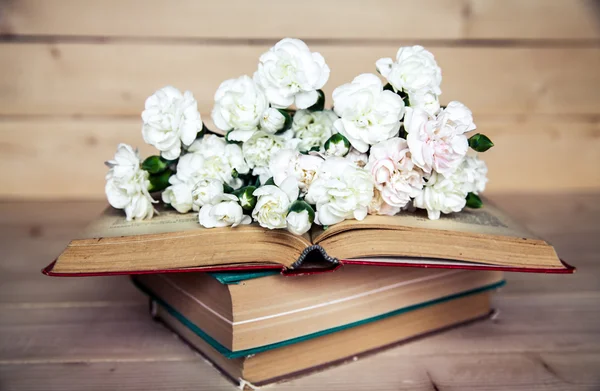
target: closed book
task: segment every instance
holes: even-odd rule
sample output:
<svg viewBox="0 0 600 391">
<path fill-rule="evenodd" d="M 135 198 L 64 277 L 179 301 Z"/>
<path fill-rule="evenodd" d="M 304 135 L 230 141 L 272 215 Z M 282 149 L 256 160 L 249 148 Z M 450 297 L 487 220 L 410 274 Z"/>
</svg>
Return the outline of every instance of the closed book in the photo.
<svg viewBox="0 0 600 391">
<path fill-rule="evenodd" d="M 253 354 L 259 351 L 334 332 L 355 325 L 470 293 L 498 286 L 503 280 L 503 272 L 404 268 L 371 267 L 358 265 L 347 265 L 335 273 L 296 277 L 286 277 L 275 275 L 244 280 L 237 284 L 225 283 L 207 273 L 153 274 L 135 276 L 134 281 L 138 287 L 159 303 L 172 308 L 194 324 L 210 338 L 221 353 L 230 358 Z"/>
<path fill-rule="evenodd" d="M 490 290 L 502 283 L 492 285 L 408 307 L 379 316 L 336 328 L 327 332 L 248 350 L 232 355 L 231 351 L 212 338 L 195 323 L 186 316 L 157 296 L 152 299 L 152 314 L 161 321 L 210 361 L 213 365 L 242 389 L 249 389 L 303 375 L 335 365 L 356 360 L 361 357 L 399 344 L 472 321 L 485 318 L 490 312 Z"/>
</svg>

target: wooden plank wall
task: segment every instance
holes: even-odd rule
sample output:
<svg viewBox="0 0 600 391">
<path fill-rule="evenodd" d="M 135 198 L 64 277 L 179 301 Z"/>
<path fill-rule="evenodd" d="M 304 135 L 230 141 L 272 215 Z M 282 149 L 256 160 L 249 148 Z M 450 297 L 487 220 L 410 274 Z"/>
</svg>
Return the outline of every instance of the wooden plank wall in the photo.
<svg viewBox="0 0 600 391">
<path fill-rule="evenodd" d="M 587 0 L 458 0 L 430 1 L 384 0 L 279 1 L 111 0 L 0 0 L 0 154 L 3 164 L 0 198 L 103 198 L 104 160 L 109 159 L 120 141 L 140 146 L 143 154 L 153 151 L 142 143 L 139 117 L 145 97 L 164 85 L 169 84 L 195 92 L 204 121 L 209 123 L 214 91 L 223 79 L 254 73 L 258 56 L 281 37 L 290 36 L 305 39 L 312 49 L 322 53 L 332 70 L 326 93 L 360 73 L 374 71 L 374 62 L 382 56 L 393 57 L 399 46 L 420 43 L 432 50 L 443 70 L 442 101 L 461 100 L 473 109 L 479 129 L 495 140 L 497 147 L 484 155 L 490 168 L 489 191 L 588 191 L 600 189 L 600 5 Z"/>
</svg>

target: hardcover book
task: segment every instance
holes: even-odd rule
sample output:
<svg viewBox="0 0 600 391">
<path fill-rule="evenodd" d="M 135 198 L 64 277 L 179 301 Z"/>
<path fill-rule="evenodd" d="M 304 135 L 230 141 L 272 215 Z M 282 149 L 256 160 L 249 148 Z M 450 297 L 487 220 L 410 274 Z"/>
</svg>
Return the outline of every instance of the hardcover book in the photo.
<svg viewBox="0 0 600 391">
<path fill-rule="evenodd" d="M 424 214 L 406 213 L 393 216 L 368 215 L 363 221 L 348 220 L 326 228 L 315 226 L 312 230 L 301 236 L 282 230 L 270 230 L 254 224 L 235 227 L 204 229 L 197 223 L 197 214 L 181 214 L 165 208 L 152 220 L 126 221 L 118 210 L 108 208 L 78 239 L 72 240 L 57 260 L 44 270 L 45 274 L 60 276 L 154 273 L 163 272 L 274 269 L 289 273 L 309 270 L 313 272 L 333 269 L 345 264 L 422 267 L 557 273 L 570 273 L 574 269 L 560 260 L 552 246 L 517 224 L 488 202 L 484 207 L 444 216 L 438 220 L 428 220 Z"/>
<path fill-rule="evenodd" d="M 496 271 L 480 271 L 404 268 L 373 267 L 358 265 L 346 265 L 336 272 L 295 278 L 275 275 L 245 280 L 238 284 L 224 283 L 206 273 L 146 274 L 133 277 L 135 284 L 152 298 L 182 314 L 210 337 L 226 357 L 233 358 L 255 353 L 275 346 L 330 333 L 357 323 L 381 318 L 397 312 L 477 291 L 499 286 L 503 283 L 503 273 Z"/>
<path fill-rule="evenodd" d="M 489 292 L 503 284 L 502 273 L 490 271 L 432 270 L 398 268 L 391 270 L 379 267 L 345 266 L 340 272 L 301 278 L 286 278 L 276 275 L 238 275 L 230 280 L 228 276 L 193 273 L 134 276 L 134 283 L 151 298 L 153 314 L 200 352 L 238 385 L 258 386 L 292 377 L 338 363 L 414 338 L 485 316 L 490 313 Z"/>
</svg>

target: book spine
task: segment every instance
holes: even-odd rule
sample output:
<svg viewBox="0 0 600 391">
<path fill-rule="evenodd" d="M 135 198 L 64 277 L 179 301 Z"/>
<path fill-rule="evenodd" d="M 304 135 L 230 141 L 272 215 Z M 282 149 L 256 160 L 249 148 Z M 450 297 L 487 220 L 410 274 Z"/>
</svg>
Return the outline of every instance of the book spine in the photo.
<svg viewBox="0 0 600 391">
<path fill-rule="evenodd" d="M 290 269 L 297 269 L 303 266 L 303 265 L 310 253 L 316 251 L 320 253 L 320 261 L 325 261 L 327 267 L 331 267 L 339 265 L 339 260 L 333 257 L 329 256 L 323 248 L 319 245 L 312 245 L 304 249 L 297 261 L 290 266 Z"/>
</svg>

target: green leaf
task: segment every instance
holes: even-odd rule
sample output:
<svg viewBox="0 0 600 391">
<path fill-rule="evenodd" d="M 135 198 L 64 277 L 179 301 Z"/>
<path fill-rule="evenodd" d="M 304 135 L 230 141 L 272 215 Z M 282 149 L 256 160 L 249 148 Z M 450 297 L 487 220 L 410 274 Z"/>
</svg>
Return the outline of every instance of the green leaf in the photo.
<svg viewBox="0 0 600 391">
<path fill-rule="evenodd" d="M 396 93 L 396 92 L 393 86 L 389 83 L 387 83 L 383 88 L 384 92 L 386 90 L 391 91 L 395 93 Z"/>
<path fill-rule="evenodd" d="M 321 111 L 324 109 L 325 105 L 325 95 L 323 91 L 319 89 L 317 92 L 319 96 L 319 97 L 316 103 L 308 108 L 309 111 Z"/>
<path fill-rule="evenodd" d="M 291 113 L 284 109 L 276 109 L 285 117 L 285 121 L 283 127 L 276 133 L 281 133 L 291 128 L 292 124 L 292 115 Z"/>
<path fill-rule="evenodd" d="M 226 142 L 232 144 L 241 144 L 241 142 L 233 140 L 230 140 L 229 137 L 230 133 L 234 131 L 232 130 L 231 130 L 226 133 L 225 138 Z"/>
<path fill-rule="evenodd" d="M 173 175 L 173 171 L 168 169 L 158 174 L 153 174 L 149 176 L 150 185 L 148 189 L 149 192 L 156 192 L 161 191 L 165 189 L 170 185 L 169 178 Z"/>
<path fill-rule="evenodd" d="M 405 106 L 410 107 L 410 103 L 408 94 L 403 91 L 398 91 L 397 94 L 402 98 L 405 105 Z"/>
<path fill-rule="evenodd" d="M 477 194 L 470 192 L 469 192 L 466 197 L 466 206 L 470 208 L 477 209 L 482 207 L 483 203 L 481 199 Z"/>
<path fill-rule="evenodd" d="M 305 210 L 308 212 L 309 220 L 310 223 L 312 224 L 314 221 L 315 216 L 315 212 L 311 205 L 306 202 L 307 201 L 299 200 L 295 200 L 290 206 L 288 210 L 288 212 L 294 212 L 299 213 Z"/>
<path fill-rule="evenodd" d="M 404 124 L 402 124 L 399 131 L 399 137 L 405 139 L 407 139 L 407 135 L 408 135 L 405 129 Z"/>
<path fill-rule="evenodd" d="M 488 150 L 494 146 L 493 142 L 486 136 L 482 134 L 478 133 L 469 138 L 469 146 L 473 149 L 478 152 L 484 152 Z"/>
<path fill-rule="evenodd" d="M 270 177 L 265 183 L 264 185 L 275 185 L 275 181 L 274 183 L 273 177 Z"/>
<path fill-rule="evenodd" d="M 208 129 L 204 123 L 202 123 L 202 129 L 197 134 L 197 139 L 202 137 L 207 133 L 215 133 Z"/>
<path fill-rule="evenodd" d="M 150 174 L 158 174 L 163 172 L 167 169 L 169 165 L 169 161 L 159 156 L 154 155 L 147 158 L 142 162 L 141 168 L 146 171 Z"/>
<path fill-rule="evenodd" d="M 223 185 L 224 193 L 225 193 L 229 194 L 234 193 L 234 189 L 229 185 L 227 183 L 223 183 Z"/>
</svg>

